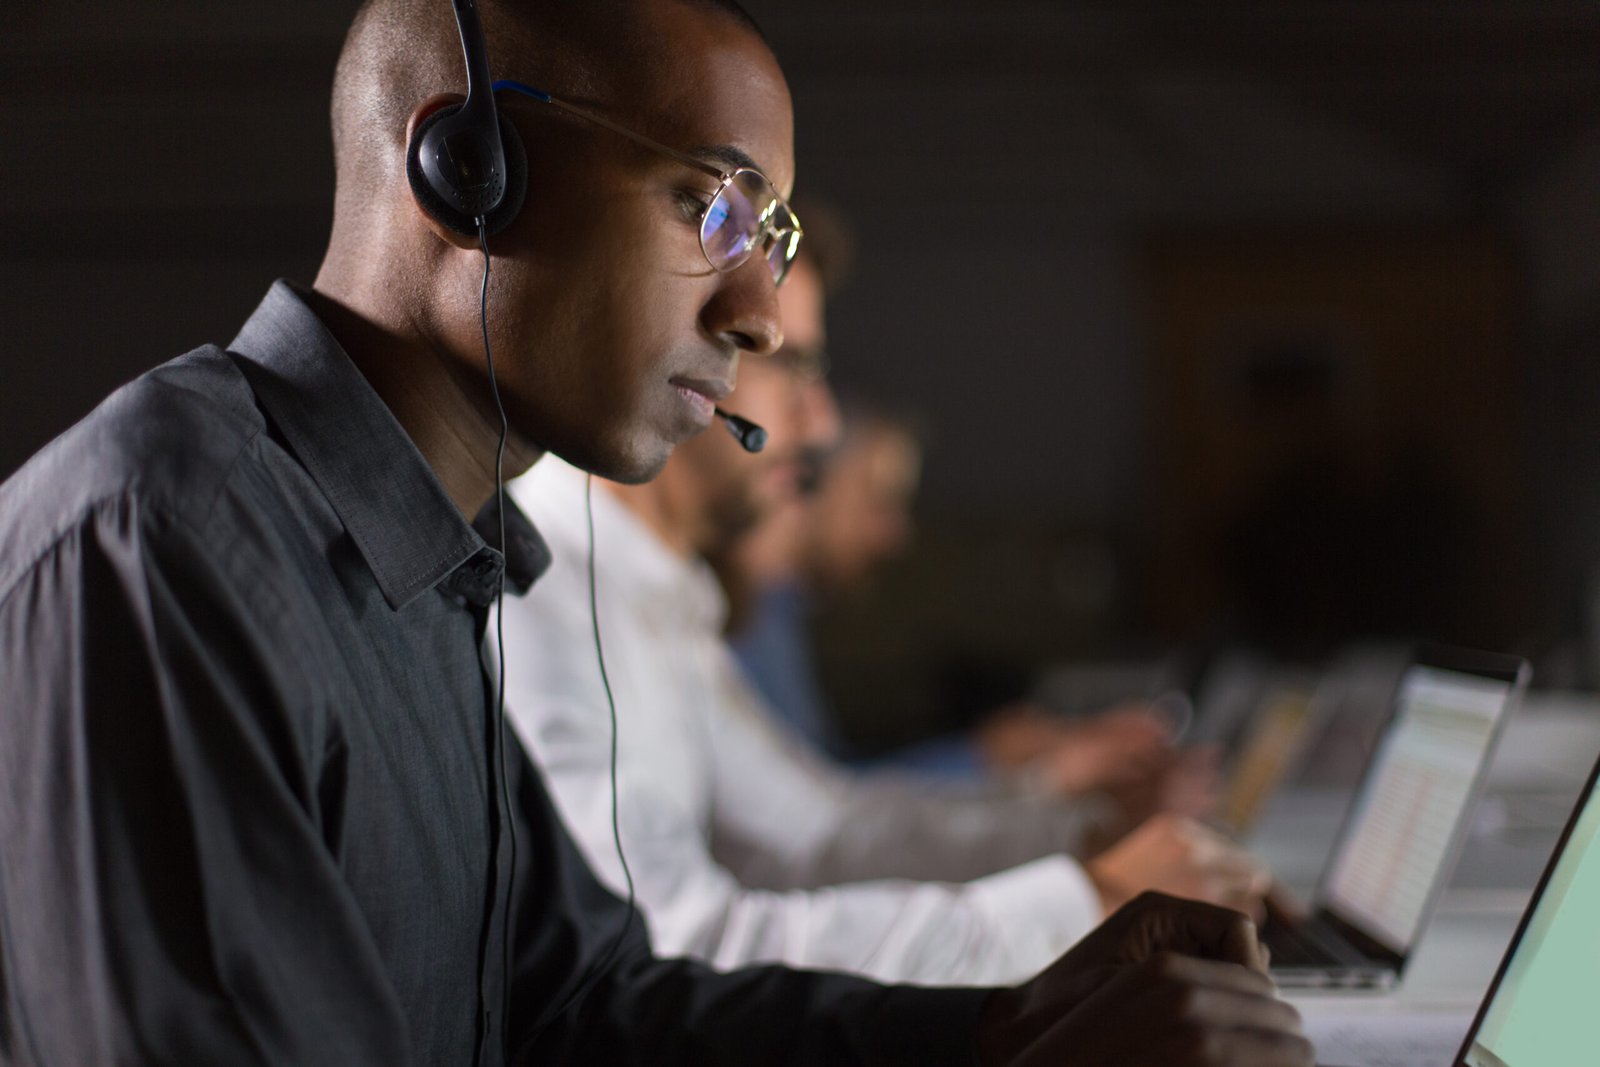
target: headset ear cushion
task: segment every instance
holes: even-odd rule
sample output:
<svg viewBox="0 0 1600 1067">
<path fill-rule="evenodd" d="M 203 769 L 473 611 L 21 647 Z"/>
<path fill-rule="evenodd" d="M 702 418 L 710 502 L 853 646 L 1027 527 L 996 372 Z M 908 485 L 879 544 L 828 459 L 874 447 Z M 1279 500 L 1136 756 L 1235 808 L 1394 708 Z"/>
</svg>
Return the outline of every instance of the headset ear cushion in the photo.
<svg viewBox="0 0 1600 1067">
<path fill-rule="evenodd" d="M 475 237 L 478 233 L 476 220 L 455 208 L 431 185 L 420 166 L 420 147 L 428 130 L 434 125 L 458 110 L 460 104 L 438 109 L 419 124 L 407 149 L 406 168 L 409 184 L 418 203 L 430 216 L 457 233 Z M 501 116 L 499 126 L 506 166 L 506 180 L 504 194 L 500 203 L 485 219 L 487 232 L 492 235 L 501 231 L 513 221 L 524 202 L 527 190 L 527 158 L 515 126 Z"/>
</svg>

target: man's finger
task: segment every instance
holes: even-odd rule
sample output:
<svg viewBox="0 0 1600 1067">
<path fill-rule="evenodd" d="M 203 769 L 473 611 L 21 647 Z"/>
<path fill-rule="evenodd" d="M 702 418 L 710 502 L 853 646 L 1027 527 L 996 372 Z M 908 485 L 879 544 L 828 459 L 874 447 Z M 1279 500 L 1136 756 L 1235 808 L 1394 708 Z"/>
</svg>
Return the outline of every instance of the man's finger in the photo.
<svg viewBox="0 0 1600 1067">
<path fill-rule="evenodd" d="M 1220 902 L 1225 906 L 1242 913 L 1258 924 L 1266 920 L 1266 908 L 1262 897 L 1257 893 L 1242 891 L 1219 897 Z M 1265 946 L 1259 946 L 1261 952 L 1265 952 Z"/>
<path fill-rule="evenodd" d="M 1240 920 L 1225 932 L 1222 947 L 1216 958 L 1240 965 L 1269 981 L 1267 961 L 1254 921 L 1240 914 Z"/>
<path fill-rule="evenodd" d="M 1229 965 L 1214 965 L 1250 979 L 1248 990 L 1221 985 L 1232 976 L 1209 975 L 1205 985 L 1184 987 L 1180 992 L 1179 1012 L 1184 1017 L 1207 1026 L 1301 1035 L 1303 1031 L 1300 1015 L 1290 1004 L 1273 996 L 1271 986 L 1254 973 Z"/>
<path fill-rule="evenodd" d="M 1275 996 L 1275 985 L 1263 973 L 1236 963 L 1207 960 L 1175 953 L 1165 953 L 1151 959 L 1145 965 L 1155 977 L 1166 982 L 1180 984 L 1196 990 L 1207 989 L 1239 995 L 1270 998 Z"/>
<path fill-rule="evenodd" d="M 1265 976 L 1254 923 L 1239 911 L 1198 901 L 1181 899 L 1155 892 L 1146 892 L 1118 911 L 1073 951 L 1086 957 L 1101 956 L 1109 963 L 1136 963 L 1167 952 L 1236 964 Z"/>
<path fill-rule="evenodd" d="M 1221 858 L 1202 867 L 1205 876 L 1214 884 L 1242 892 L 1248 892 L 1258 896 L 1264 896 L 1271 884 L 1271 878 L 1260 866 L 1247 857 L 1235 855 Z"/>
<path fill-rule="evenodd" d="M 1306 905 L 1290 890 L 1280 882 L 1274 880 L 1271 884 L 1266 897 L 1269 912 L 1289 923 L 1299 922 L 1307 918 L 1309 911 Z"/>
<path fill-rule="evenodd" d="M 1297 1011 L 1272 996 L 1270 982 L 1241 967 L 1163 953 L 1135 967 L 1126 967 L 1075 1008 L 1058 1016 L 1023 1044 L 1028 1052 L 1015 1062 L 1033 1065 L 1056 1064 L 1077 1056 L 1101 1064 L 1182 1064 L 1186 1067 L 1310 1067 L 1313 1050 L 1304 1037 Z"/>
</svg>

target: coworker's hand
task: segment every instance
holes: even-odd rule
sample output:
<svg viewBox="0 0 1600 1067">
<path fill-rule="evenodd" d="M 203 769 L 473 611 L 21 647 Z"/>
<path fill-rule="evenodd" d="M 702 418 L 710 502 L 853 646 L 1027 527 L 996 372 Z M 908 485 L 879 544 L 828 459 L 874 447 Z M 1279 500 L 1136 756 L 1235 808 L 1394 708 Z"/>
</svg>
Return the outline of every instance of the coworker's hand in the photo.
<svg viewBox="0 0 1600 1067">
<path fill-rule="evenodd" d="M 1032 701 L 1022 700 L 989 711 L 975 729 L 974 739 L 985 763 L 994 769 L 1013 770 L 1024 767 L 1052 749 L 1071 724 Z"/>
<path fill-rule="evenodd" d="M 1246 852 L 1213 831 L 1186 818 L 1158 814 L 1084 865 L 1109 913 L 1148 889 L 1231 908 L 1259 919 L 1264 916 L 1264 897 L 1273 885 L 1270 875 Z"/>
<path fill-rule="evenodd" d="M 1120 705 L 1086 720 L 1062 722 L 1057 719 L 1050 743 L 1035 753 L 1030 760 L 1030 773 L 1048 792 L 1068 796 L 1134 785 L 1160 775 L 1171 761 L 1172 724 L 1168 716 L 1146 702 Z"/>
<path fill-rule="evenodd" d="M 1159 813 L 1169 813 L 1202 820 L 1211 817 L 1219 806 L 1221 793 L 1220 778 L 1221 752 L 1216 746 L 1204 745 L 1182 750 L 1169 750 L 1164 763 L 1146 776 L 1110 786 L 1103 790 L 1116 806 L 1126 826 L 1134 826 Z"/>
<path fill-rule="evenodd" d="M 1079 1063 L 1128 1067 L 1312 1067 L 1313 1055 L 1293 1008 L 1276 998 L 1252 923 L 1238 912 L 1148 892 L 1124 907 L 1031 982 L 992 994 L 980 1019 L 977 1037 L 980 1063 L 987 1067 L 1026 1067 Z"/>
<path fill-rule="evenodd" d="M 1305 922 L 1311 914 L 1308 905 L 1295 893 L 1282 883 L 1274 881 L 1263 900 L 1269 920 L 1291 926 Z"/>
</svg>

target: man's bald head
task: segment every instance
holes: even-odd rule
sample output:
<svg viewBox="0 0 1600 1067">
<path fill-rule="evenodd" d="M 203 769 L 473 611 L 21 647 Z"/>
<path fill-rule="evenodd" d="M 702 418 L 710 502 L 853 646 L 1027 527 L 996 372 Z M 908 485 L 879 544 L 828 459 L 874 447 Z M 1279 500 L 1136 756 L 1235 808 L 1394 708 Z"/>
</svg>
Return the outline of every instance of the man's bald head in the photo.
<svg viewBox="0 0 1600 1067">
<path fill-rule="evenodd" d="M 335 223 L 356 221 L 372 208 L 373 191 L 404 180 L 404 142 L 409 116 L 421 101 L 440 92 L 466 92 L 466 77 L 452 5 L 446 0 L 367 0 L 356 15 L 340 56 L 334 81 L 331 115 L 338 188 Z M 658 54 L 671 45 L 652 33 L 647 9 L 654 3 L 673 3 L 703 9 L 731 19 L 765 42 L 758 25 L 735 0 L 485 0 L 480 5 L 492 75 L 527 81 L 574 100 L 606 99 L 625 107 L 648 94 Z"/>
<path fill-rule="evenodd" d="M 775 281 L 762 256 L 726 272 L 711 265 L 699 237 L 700 226 L 722 188 L 715 173 L 736 160 L 759 169 L 782 191 L 794 183 L 793 110 L 786 82 L 772 50 L 731 0 L 479 0 L 491 75 L 531 83 L 670 148 L 659 152 L 557 108 L 509 93 L 497 103 L 501 124 L 517 130 L 528 157 L 528 190 L 517 216 L 495 234 L 486 259 L 474 239 L 439 221 L 418 202 L 406 174 L 407 140 L 432 114 L 460 100 L 466 79 L 452 5 L 444 0 L 368 0 L 349 34 L 335 80 L 333 116 L 338 184 L 333 233 L 314 287 L 333 307 L 348 312 L 345 346 L 367 349 L 358 359 L 390 376 L 418 422 L 432 423 L 445 449 L 497 429 L 492 394 L 502 399 L 519 465 L 546 450 L 617 481 L 652 477 L 675 446 L 706 429 L 714 402 L 732 387 L 740 354 L 769 354 L 782 340 Z M 474 410 L 464 418 L 439 410 L 452 394 Z M 458 447 L 475 458 L 493 449 Z"/>
</svg>

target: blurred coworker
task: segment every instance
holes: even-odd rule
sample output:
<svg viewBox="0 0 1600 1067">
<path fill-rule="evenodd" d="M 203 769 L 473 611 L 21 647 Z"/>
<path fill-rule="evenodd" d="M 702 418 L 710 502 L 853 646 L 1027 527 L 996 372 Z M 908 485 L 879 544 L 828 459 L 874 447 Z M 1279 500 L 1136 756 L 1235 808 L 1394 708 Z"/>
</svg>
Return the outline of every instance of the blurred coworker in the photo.
<svg viewBox="0 0 1600 1067">
<path fill-rule="evenodd" d="M 770 431 L 767 450 L 749 456 L 725 433 L 702 434 L 646 486 L 594 486 L 594 595 L 617 721 L 616 817 L 626 861 L 658 952 L 699 956 L 724 969 L 764 961 L 854 971 L 884 980 L 960 984 L 1018 979 L 1037 971 L 1124 901 L 1147 887 L 1253 910 L 1267 880 L 1248 858 L 1194 823 L 1155 818 L 1084 867 L 1064 854 L 1080 846 L 1087 820 L 1080 811 L 1025 797 L 940 796 L 905 785 L 868 782 L 818 758 L 779 727 L 722 640 L 726 601 L 703 556 L 732 544 L 766 512 L 799 491 L 806 450 L 826 445 L 837 433 L 836 405 L 813 365 L 823 339 L 821 277 L 802 257 L 779 294 L 786 341 L 777 355 L 742 364 L 734 407 Z M 506 605 L 508 711 L 551 782 L 556 801 L 591 865 L 619 893 L 628 883 L 613 840 L 612 739 L 605 684 L 595 662 L 583 473 L 548 460 L 513 490 L 552 546 L 555 564 L 524 604 Z"/>
<path fill-rule="evenodd" d="M 822 464 L 813 492 L 785 502 L 714 563 L 729 595 L 746 604 L 730 642 L 749 679 L 789 727 L 835 758 L 851 760 L 850 749 L 831 716 L 818 679 L 808 627 L 812 599 L 838 597 L 860 589 L 878 566 L 904 549 L 912 532 L 911 505 L 920 474 L 921 447 L 911 425 L 870 405 L 856 401 L 845 405 L 844 437 Z M 1067 796 L 1105 790 L 1139 794 L 1151 778 L 1184 778 L 1185 785 L 1203 784 L 1205 757 L 1176 759 L 1170 747 L 1170 721 L 1146 705 L 1133 702 L 1096 717 L 1066 720 L 1027 700 L 992 711 L 971 734 L 946 735 L 910 745 L 870 763 L 957 778 L 1022 774 L 1032 786 Z M 1168 796 L 1183 800 L 1184 814 L 1204 815 L 1209 790 L 1191 788 Z"/>
</svg>

